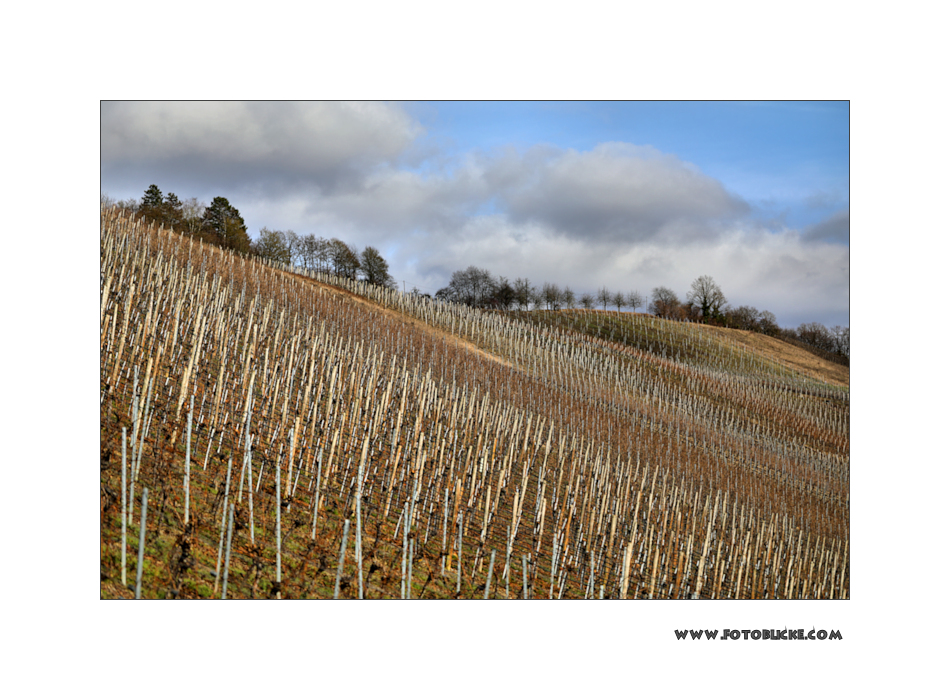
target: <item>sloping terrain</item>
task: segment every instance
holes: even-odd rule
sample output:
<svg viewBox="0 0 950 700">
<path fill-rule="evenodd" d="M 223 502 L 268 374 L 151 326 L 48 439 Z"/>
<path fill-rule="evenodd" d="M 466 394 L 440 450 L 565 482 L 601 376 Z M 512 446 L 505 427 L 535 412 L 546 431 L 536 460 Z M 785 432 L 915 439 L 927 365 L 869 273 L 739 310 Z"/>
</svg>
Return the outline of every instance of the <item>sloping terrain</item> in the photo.
<svg viewBox="0 0 950 700">
<path fill-rule="evenodd" d="M 341 279 L 272 267 L 130 221 L 115 209 L 102 211 L 100 288 L 101 424 L 101 595 L 110 598 L 134 595 L 144 492 L 146 488 L 141 597 L 598 598 L 840 598 L 849 596 L 849 397 L 846 368 L 836 376 L 755 338 L 630 314 L 562 313 L 491 314 Z M 123 567 L 123 511 L 127 517 Z"/>
</svg>

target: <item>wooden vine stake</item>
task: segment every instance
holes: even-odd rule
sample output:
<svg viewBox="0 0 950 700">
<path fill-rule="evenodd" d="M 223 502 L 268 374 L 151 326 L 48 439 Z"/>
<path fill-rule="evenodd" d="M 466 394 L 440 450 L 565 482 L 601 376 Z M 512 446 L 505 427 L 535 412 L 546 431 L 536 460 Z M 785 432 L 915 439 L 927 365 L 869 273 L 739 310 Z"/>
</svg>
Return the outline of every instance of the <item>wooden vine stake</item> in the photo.
<svg viewBox="0 0 950 700">
<path fill-rule="evenodd" d="M 189 507 L 190 485 L 190 462 L 192 417 L 194 401 L 194 397 L 192 394 L 188 416 L 186 450 L 185 464 L 184 487 L 185 505 L 184 522 L 186 526 L 189 524 Z"/>
<path fill-rule="evenodd" d="M 533 587 L 549 582 L 549 597 L 613 598 L 848 597 L 849 389 L 832 386 L 697 326 L 632 315 L 594 312 L 492 313 L 389 291 L 332 275 L 251 261 L 103 208 L 101 231 L 100 373 L 104 438 L 117 443 L 121 424 L 108 419 L 109 405 L 129 407 L 121 475 L 104 469 L 103 484 L 115 489 L 121 476 L 123 522 L 107 520 L 111 540 L 123 542 L 106 587 L 126 580 L 136 492 L 146 485 L 156 494 L 169 450 L 176 455 L 177 437 L 184 437 L 183 522 L 196 547 L 213 545 L 215 519 L 191 518 L 190 482 L 194 477 L 198 500 L 219 477 L 211 456 L 245 450 L 236 500 L 224 491 L 213 597 L 218 598 L 229 511 L 247 495 L 251 543 L 255 540 L 253 499 L 276 462 L 277 521 L 286 520 L 302 480 L 311 527 L 275 531 L 278 580 L 284 559 L 297 571 L 307 529 L 315 543 L 321 512 L 335 533 L 356 495 L 354 598 L 367 596 L 362 547 L 363 509 L 387 535 L 400 516 L 388 548 L 403 560 L 401 597 L 411 597 L 413 561 L 442 530 L 439 573 L 456 576 L 456 597 L 461 596 L 461 554 L 469 546 L 472 593 L 488 553 L 504 546 L 505 597 L 510 597 L 514 564 L 522 558 L 523 598 L 537 597 Z M 206 445 L 202 469 L 190 474 L 193 429 L 196 455 Z M 254 476 L 252 446 L 256 440 L 260 467 Z M 395 579 L 382 597 L 395 597 Z"/>
<path fill-rule="evenodd" d="M 281 498 L 280 475 L 280 458 L 278 458 L 276 466 L 276 485 L 275 489 L 276 511 L 276 523 L 275 527 L 276 537 L 276 571 L 277 597 L 278 601 L 281 597 L 280 585 L 281 581 Z"/>
<path fill-rule="evenodd" d="M 126 427 L 122 427 L 122 462 L 121 485 L 122 491 L 121 506 L 122 510 L 121 527 L 121 582 L 123 586 L 127 585 L 126 577 L 127 565 L 126 559 L 127 545 L 127 524 L 126 503 L 127 495 L 126 472 Z"/>
<path fill-rule="evenodd" d="M 342 576 L 346 549 L 346 545 L 350 524 L 349 518 L 344 521 L 344 526 L 339 560 L 334 590 L 333 599 L 335 600 L 339 599 L 340 588 L 340 584 Z"/>
<path fill-rule="evenodd" d="M 523 584 L 523 599 L 528 600 L 528 577 L 527 556 L 522 553 L 522 562 Z"/>
<path fill-rule="evenodd" d="M 628 590 L 630 569 L 633 553 L 634 540 L 631 538 L 630 542 L 624 550 L 624 555 L 622 567 L 622 578 L 620 594 L 621 600 L 626 599 Z"/>
<path fill-rule="evenodd" d="M 355 551 L 357 562 L 358 588 L 358 599 L 362 600 L 364 595 L 363 588 L 362 557 L 362 550 L 361 533 L 362 529 L 361 510 L 363 479 L 364 469 L 369 443 L 369 434 L 367 433 L 363 446 L 360 460 L 358 468 L 358 472 L 356 494 L 356 522 L 357 526 L 355 538 Z"/>
<path fill-rule="evenodd" d="M 138 560 L 137 567 L 135 595 L 135 599 L 141 599 L 141 586 L 143 567 L 145 541 L 148 488 L 144 487 L 142 492 L 141 515 L 139 538 Z"/>
<path fill-rule="evenodd" d="M 222 600 L 227 598 L 227 590 L 229 566 L 234 520 L 234 504 L 231 504 L 230 508 L 228 524 L 227 544 L 225 562 L 222 590 Z"/>
<path fill-rule="evenodd" d="M 229 457 L 228 468 L 226 480 L 226 487 L 223 504 L 218 553 L 216 566 L 214 592 L 216 593 L 218 588 L 221 563 L 224 545 L 226 517 L 228 509 L 229 488 L 233 458 Z"/>
<path fill-rule="evenodd" d="M 496 554 L 496 550 L 492 549 L 490 557 L 490 561 L 489 568 L 487 575 L 484 599 L 488 600 L 491 588 L 491 583 L 494 564 Z"/>
</svg>

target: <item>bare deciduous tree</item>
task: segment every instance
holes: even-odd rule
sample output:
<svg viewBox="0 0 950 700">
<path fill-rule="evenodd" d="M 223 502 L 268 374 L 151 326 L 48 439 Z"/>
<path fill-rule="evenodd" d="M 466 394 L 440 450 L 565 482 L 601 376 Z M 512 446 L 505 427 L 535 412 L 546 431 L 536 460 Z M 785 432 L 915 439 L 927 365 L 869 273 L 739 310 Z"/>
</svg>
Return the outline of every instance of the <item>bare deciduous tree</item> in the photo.
<svg viewBox="0 0 950 700">
<path fill-rule="evenodd" d="M 488 270 L 471 266 L 463 270 L 454 272 L 448 286 L 438 291 L 435 297 L 475 307 L 483 306 L 491 302 L 496 290 L 496 282 Z"/>
<path fill-rule="evenodd" d="M 253 252 L 260 256 L 272 261 L 286 264 L 291 262 L 291 253 L 288 247 L 284 232 L 277 230 L 273 230 L 263 227 L 260 231 L 259 237 L 255 242 L 253 246 Z"/>
<path fill-rule="evenodd" d="M 643 295 L 638 291 L 633 291 L 627 294 L 627 306 L 633 309 L 635 313 L 637 308 L 644 306 L 646 301 Z"/>
<path fill-rule="evenodd" d="M 515 297 L 516 295 L 515 288 L 508 282 L 507 278 L 500 276 L 495 285 L 495 298 L 501 308 L 506 310 L 510 309 L 511 305 L 516 301 Z"/>
<path fill-rule="evenodd" d="M 534 292 L 534 289 L 527 278 L 516 278 L 514 285 L 514 291 L 515 295 L 514 300 L 522 311 L 527 310 L 531 303 Z"/>
<path fill-rule="evenodd" d="M 549 310 L 556 310 L 560 308 L 561 300 L 561 290 L 556 284 L 545 282 L 542 287 L 542 297 Z"/>
<path fill-rule="evenodd" d="M 299 247 L 302 266 L 310 270 L 315 270 L 319 268 L 321 261 L 321 253 L 326 247 L 327 242 L 322 238 L 318 238 L 312 233 L 301 237 Z"/>
<path fill-rule="evenodd" d="M 649 310 L 654 314 L 663 318 L 676 318 L 679 313 L 680 302 L 676 294 L 671 289 L 662 286 L 652 289 L 652 299 L 650 303 Z"/>
<path fill-rule="evenodd" d="M 293 230 L 288 230 L 284 232 L 284 239 L 289 255 L 289 263 L 295 265 L 300 265 L 302 260 L 301 239 Z"/>
<path fill-rule="evenodd" d="M 687 303 L 695 304 L 700 310 L 703 321 L 719 316 L 722 308 L 726 305 L 727 301 L 719 285 L 708 275 L 703 275 L 696 279 L 692 284 L 687 297 Z"/>
<path fill-rule="evenodd" d="M 768 335 L 774 336 L 778 334 L 780 330 L 775 316 L 772 312 L 765 310 L 760 312 L 758 320 L 759 327 L 761 332 Z"/>
<path fill-rule="evenodd" d="M 336 238 L 332 238 L 328 243 L 329 251 L 329 260 L 334 274 L 351 279 L 355 279 L 356 275 L 360 268 L 360 260 L 358 251 L 350 245 Z"/>
<path fill-rule="evenodd" d="M 188 233 L 195 234 L 199 232 L 201 228 L 204 214 L 207 207 L 206 203 L 200 202 L 196 197 L 192 197 L 182 202 L 183 229 Z"/>
<path fill-rule="evenodd" d="M 627 299 L 626 295 L 622 292 L 617 292 L 612 296 L 611 301 L 612 305 L 616 306 L 619 315 L 620 310 L 627 305 Z"/>
<path fill-rule="evenodd" d="M 822 323 L 815 322 L 801 324 L 798 328 L 797 333 L 799 340 L 813 347 L 830 352 L 834 352 L 835 346 L 834 338 L 827 328 Z"/>
<path fill-rule="evenodd" d="M 850 356 L 850 331 L 849 327 L 843 327 L 836 325 L 830 329 L 833 340 L 835 352 L 849 358 Z"/>
<path fill-rule="evenodd" d="M 755 331 L 759 329 L 759 311 L 753 307 L 745 305 L 726 310 L 725 314 L 728 325 L 739 329 L 746 330 Z"/>
</svg>

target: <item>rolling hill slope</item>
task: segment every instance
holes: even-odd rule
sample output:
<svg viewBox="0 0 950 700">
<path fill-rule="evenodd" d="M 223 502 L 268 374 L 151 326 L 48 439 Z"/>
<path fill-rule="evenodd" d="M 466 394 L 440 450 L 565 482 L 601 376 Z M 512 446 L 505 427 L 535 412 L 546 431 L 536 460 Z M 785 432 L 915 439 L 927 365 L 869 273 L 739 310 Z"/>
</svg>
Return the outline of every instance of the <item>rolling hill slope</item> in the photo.
<svg viewBox="0 0 950 700">
<path fill-rule="evenodd" d="M 148 490 L 140 593 L 142 597 L 601 598 L 845 598 L 849 596 L 849 395 L 846 369 L 812 360 L 772 339 L 628 314 L 577 312 L 488 313 L 341 279 L 264 265 L 129 220 L 112 208 L 102 211 L 100 288 L 101 426 L 101 597 L 134 596 L 144 489 Z M 127 517 L 123 568 L 123 511 Z"/>
</svg>

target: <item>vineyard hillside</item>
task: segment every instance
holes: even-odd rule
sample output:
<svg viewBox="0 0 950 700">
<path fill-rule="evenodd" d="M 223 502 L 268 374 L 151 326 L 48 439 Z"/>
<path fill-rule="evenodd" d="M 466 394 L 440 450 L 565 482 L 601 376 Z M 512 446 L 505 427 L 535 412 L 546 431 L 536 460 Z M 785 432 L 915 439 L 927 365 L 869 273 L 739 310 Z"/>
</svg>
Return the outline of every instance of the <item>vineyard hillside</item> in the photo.
<svg viewBox="0 0 950 700">
<path fill-rule="evenodd" d="M 100 211 L 100 589 L 102 598 L 525 598 L 824 599 L 849 597 L 849 370 L 766 336 L 609 311 L 485 311 L 241 256 L 147 224 L 114 207 Z"/>
</svg>

